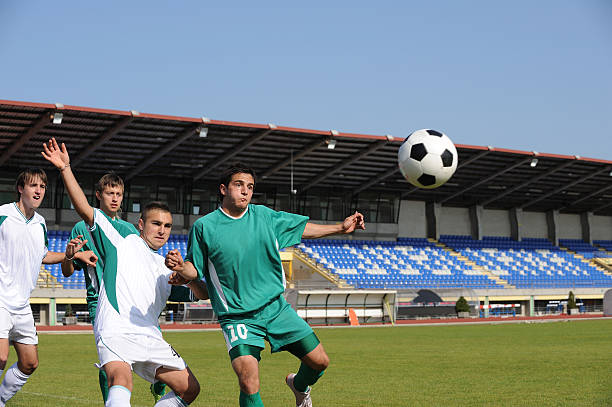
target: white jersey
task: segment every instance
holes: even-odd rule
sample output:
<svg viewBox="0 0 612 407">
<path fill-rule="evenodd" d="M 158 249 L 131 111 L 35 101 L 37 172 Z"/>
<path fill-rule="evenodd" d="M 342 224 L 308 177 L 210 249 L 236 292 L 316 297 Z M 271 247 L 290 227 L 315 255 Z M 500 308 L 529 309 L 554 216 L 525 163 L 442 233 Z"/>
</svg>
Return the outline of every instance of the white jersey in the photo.
<svg viewBox="0 0 612 407">
<path fill-rule="evenodd" d="M 48 251 L 48 242 L 46 225 L 43 217 L 36 213 L 28 220 L 15 203 L 0 205 L 0 306 L 15 314 L 25 314 L 30 313 L 29 299 L 32 291 L 36 285 L 42 262 Z"/>
<path fill-rule="evenodd" d="M 90 230 L 91 240 L 96 247 L 102 266 L 102 278 L 94 327 L 96 338 L 128 334 L 140 334 L 161 338 L 161 332 L 158 327 L 158 318 L 165 305 L 171 291 L 171 285 L 167 283 L 171 272 L 164 264 L 164 257 L 151 250 L 142 238 L 130 229 L 117 224 L 112 224 L 102 211 L 95 209 L 93 226 Z"/>
</svg>

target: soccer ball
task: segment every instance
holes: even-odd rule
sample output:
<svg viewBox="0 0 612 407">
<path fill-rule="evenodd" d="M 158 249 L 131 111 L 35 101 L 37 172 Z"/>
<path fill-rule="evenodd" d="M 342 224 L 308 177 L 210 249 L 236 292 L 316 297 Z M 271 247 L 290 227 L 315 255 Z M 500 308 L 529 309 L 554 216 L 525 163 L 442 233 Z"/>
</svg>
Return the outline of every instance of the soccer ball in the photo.
<svg viewBox="0 0 612 407">
<path fill-rule="evenodd" d="M 401 146 L 398 153 L 398 162 L 399 168 L 403 176 L 413 185 L 419 188 L 431 189 L 439 187 L 449 180 L 456 170 L 458 162 L 458 155 L 454 144 L 446 135 L 437 131 L 428 129 L 423 129 L 411 133 L 405 140 Z"/>
</svg>

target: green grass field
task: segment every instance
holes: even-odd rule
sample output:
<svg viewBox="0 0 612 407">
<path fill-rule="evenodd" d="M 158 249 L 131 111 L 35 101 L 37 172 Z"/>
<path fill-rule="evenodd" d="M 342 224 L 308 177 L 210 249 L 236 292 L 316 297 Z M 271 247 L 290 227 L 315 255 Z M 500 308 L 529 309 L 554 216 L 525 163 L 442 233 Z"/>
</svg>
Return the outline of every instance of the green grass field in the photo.
<svg viewBox="0 0 612 407">
<path fill-rule="evenodd" d="M 332 365 L 313 390 L 314 405 L 318 407 L 333 406 L 612 406 L 612 320 L 484 325 L 386 327 L 318 329 L 317 333 L 330 355 Z M 97 382 L 97 372 L 93 364 L 97 359 L 92 334 L 40 334 L 40 366 L 23 389 L 7 405 L 11 407 L 84 406 L 102 405 Z M 205 332 L 166 332 L 165 337 L 186 360 L 200 381 L 202 390 L 193 406 L 237 406 L 237 384 L 230 366 L 221 333 L 217 331 Z M 294 405 L 292 395 L 284 384 L 284 375 L 297 369 L 298 363 L 291 355 L 284 353 L 271 355 L 268 350 L 262 355 L 261 372 L 261 395 L 267 407 Z M 135 376 L 132 406 L 151 406 L 153 401 L 146 382 Z M 9 365 L 15 361 L 15 354 L 11 351 Z"/>
</svg>

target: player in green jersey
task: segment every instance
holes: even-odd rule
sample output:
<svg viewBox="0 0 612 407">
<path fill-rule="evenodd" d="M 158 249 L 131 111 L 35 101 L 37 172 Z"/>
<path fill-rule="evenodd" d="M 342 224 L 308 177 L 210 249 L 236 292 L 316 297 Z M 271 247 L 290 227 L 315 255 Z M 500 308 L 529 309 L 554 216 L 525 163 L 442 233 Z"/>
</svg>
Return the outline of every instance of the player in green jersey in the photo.
<svg viewBox="0 0 612 407">
<path fill-rule="evenodd" d="M 302 238 L 317 238 L 329 235 L 350 233 L 357 229 L 365 229 L 363 215 L 357 212 L 338 224 L 324 225 L 309 223 L 307 217 L 290 213 L 275 211 L 264 206 L 250 204 L 255 184 L 255 172 L 245 165 L 236 165 L 226 171 L 218 184 L 222 201 L 219 209 L 197 220 L 191 228 L 188 245 L 188 254 L 184 261 L 176 251 L 167 254 L 166 265 L 188 280 L 204 277 L 214 310 L 219 319 L 233 367 L 240 384 L 240 406 L 263 406 L 259 391 L 259 362 L 265 339 L 270 343 L 272 352 L 287 350 L 302 361 L 298 372 L 287 376 L 286 383 L 294 393 L 297 407 L 311 407 L 310 386 L 317 381 L 329 364 L 329 358 L 310 326 L 298 315 L 284 299 L 285 280 L 279 249 L 299 243 Z"/>
<path fill-rule="evenodd" d="M 95 187 L 95 194 L 99 204 L 99 208 L 106 214 L 113 225 L 127 228 L 130 232 L 135 234 L 139 233 L 134 225 L 121 219 L 117 214 L 120 210 L 124 194 L 124 182 L 116 173 L 108 173 L 100 178 Z M 65 277 L 69 277 L 77 270 L 83 270 L 86 284 L 86 298 L 90 321 L 94 324 L 98 302 L 99 285 L 102 280 L 102 262 L 98 263 L 95 267 L 88 267 L 82 262 L 76 259 L 74 261 L 62 261 L 62 272 Z M 70 239 L 89 236 L 89 228 L 84 221 L 80 221 L 72 228 Z M 99 384 L 104 402 L 107 402 L 109 388 L 105 370 L 99 369 Z M 166 388 L 165 383 L 157 382 L 149 386 L 156 403 L 164 395 Z M 93 243 L 87 242 L 82 250 L 91 250 L 99 257 L 97 249 Z M 189 289 L 185 288 L 188 297 Z M 189 297 L 182 301 L 190 301 Z"/>
</svg>

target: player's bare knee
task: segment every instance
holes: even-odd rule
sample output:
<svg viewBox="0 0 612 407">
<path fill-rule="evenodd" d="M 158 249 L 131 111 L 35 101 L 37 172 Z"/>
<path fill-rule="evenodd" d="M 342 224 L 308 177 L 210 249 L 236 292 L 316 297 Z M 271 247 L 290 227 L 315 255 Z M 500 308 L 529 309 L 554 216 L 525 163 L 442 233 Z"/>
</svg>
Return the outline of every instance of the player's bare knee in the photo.
<svg viewBox="0 0 612 407">
<path fill-rule="evenodd" d="M 253 394 L 259 391 L 259 379 L 257 376 L 249 375 L 240 375 L 239 378 L 239 385 L 242 392 L 246 394 Z"/>
<path fill-rule="evenodd" d="M 189 374 L 186 378 L 186 380 L 181 380 L 171 386 L 175 394 L 179 395 L 182 399 L 188 403 L 191 403 L 198 395 L 200 391 L 200 386 L 198 381 L 193 374 Z"/>
<path fill-rule="evenodd" d="M 18 369 L 23 373 L 27 375 L 30 375 L 34 373 L 38 366 L 38 360 L 30 360 L 26 361 L 20 362 L 18 364 Z"/>
<path fill-rule="evenodd" d="M 199 394 L 200 390 L 200 386 L 198 381 L 197 381 L 194 376 L 192 381 L 190 377 L 190 379 L 188 385 L 181 398 L 188 403 L 190 403 L 194 400 L 196 399 Z"/>
<path fill-rule="evenodd" d="M 317 364 L 317 370 L 322 371 L 327 369 L 329 365 L 330 361 L 328 355 L 325 353 L 324 352 Z"/>
</svg>

